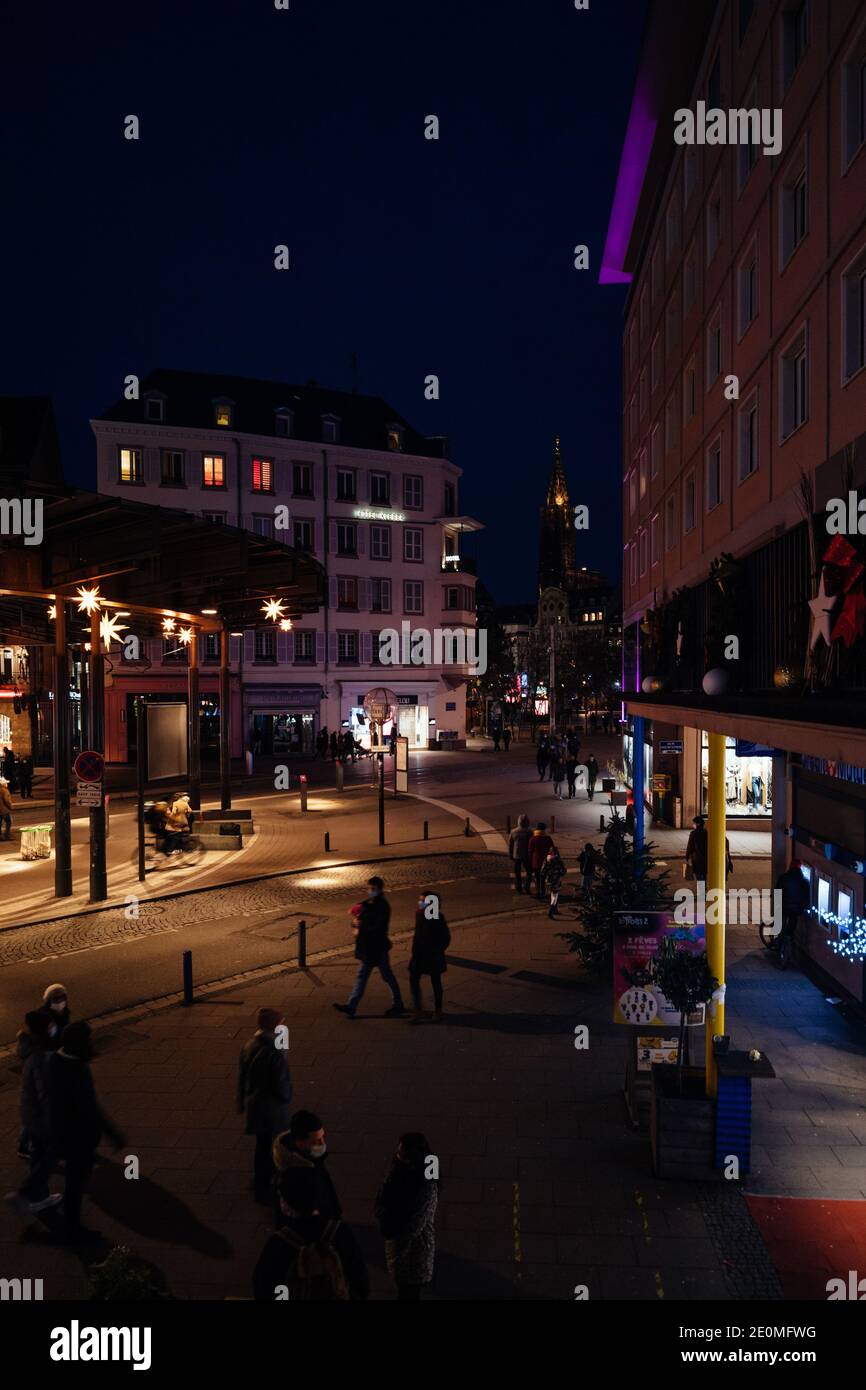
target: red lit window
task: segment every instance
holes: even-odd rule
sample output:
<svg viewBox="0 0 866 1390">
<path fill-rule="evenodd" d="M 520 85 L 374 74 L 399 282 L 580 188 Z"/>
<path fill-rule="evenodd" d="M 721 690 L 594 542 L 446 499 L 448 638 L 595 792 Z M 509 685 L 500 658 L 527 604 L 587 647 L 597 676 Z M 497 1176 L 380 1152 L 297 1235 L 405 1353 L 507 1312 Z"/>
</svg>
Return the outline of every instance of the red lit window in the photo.
<svg viewBox="0 0 866 1390">
<path fill-rule="evenodd" d="M 257 492 L 269 492 L 273 490 L 272 475 L 272 463 L 271 459 L 253 458 L 252 463 L 252 491 Z"/>
</svg>

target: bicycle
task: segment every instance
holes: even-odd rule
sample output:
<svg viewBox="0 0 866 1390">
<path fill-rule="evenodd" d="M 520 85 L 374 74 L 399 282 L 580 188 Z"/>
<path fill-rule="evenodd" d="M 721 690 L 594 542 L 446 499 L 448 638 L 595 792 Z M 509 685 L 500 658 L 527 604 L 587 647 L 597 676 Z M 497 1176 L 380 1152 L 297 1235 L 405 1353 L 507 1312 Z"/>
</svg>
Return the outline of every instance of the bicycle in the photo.
<svg viewBox="0 0 866 1390">
<path fill-rule="evenodd" d="M 165 836 L 155 836 L 145 840 L 145 870 L 156 870 L 168 867 L 193 867 L 201 861 L 205 851 L 200 839 L 189 832 L 181 832 L 181 843 L 179 848 L 167 854 L 165 850 Z"/>
<path fill-rule="evenodd" d="M 761 921 L 759 928 L 760 939 L 765 949 L 773 953 L 778 969 L 787 970 L 794 960 L 794 936 L 796 923 L 789 927 L 787 922 L 783 921 L 781 928 L 777 927 L 775 919 L 768 922 Z"/>
</svg>

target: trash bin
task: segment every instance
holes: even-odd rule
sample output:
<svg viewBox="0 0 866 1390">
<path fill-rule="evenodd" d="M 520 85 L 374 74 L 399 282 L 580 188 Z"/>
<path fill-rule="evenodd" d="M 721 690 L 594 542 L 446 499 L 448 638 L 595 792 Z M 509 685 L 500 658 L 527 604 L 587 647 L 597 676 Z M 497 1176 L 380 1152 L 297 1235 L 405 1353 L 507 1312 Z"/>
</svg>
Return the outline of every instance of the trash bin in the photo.
<svg viewBox="0 0 866 1390">
<path fill-rule="evenodd" d="M 776 1074 L 769 1060 L 763 1053 L 757 1061 L 752 1061 L 747 1051 L 722 1051 L 714 1049 L 714 1057 L 718 1074 L 716 1118 L 715 1167 L 723 1170 L 731 1156 L 738 1158 L 740 1177 L 749 1173 L 751 1158 L 751 1086 L 754 1079 L 773 1079 Z"/>
</svg>

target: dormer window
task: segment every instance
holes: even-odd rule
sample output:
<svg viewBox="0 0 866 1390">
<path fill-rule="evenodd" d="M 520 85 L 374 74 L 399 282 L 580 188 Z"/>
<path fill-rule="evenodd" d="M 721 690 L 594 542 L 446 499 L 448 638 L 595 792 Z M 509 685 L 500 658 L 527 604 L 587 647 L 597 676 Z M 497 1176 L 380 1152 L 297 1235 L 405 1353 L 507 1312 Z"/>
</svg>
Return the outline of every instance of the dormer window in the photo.
<svg viewBox="0 0 866 1390">
<path fill-rule="evenodd" d="M 293 433 L 293 412 L 287 408 L 281 407 L 275 411 L 275 432 L 278 436 L 287 437 L 292 437 Z"/>
<path fill-rule="evenodd" d="M 213 402 L 214 410 L 214 421 L 216 426 L 220 428 L 231 428 L 232 424 L 233 408 L 233 403 L 227 400 L 216 400 Z"/>
<path fill-rule="evenodd" d="M 402 452 L 403 446 L 404 430 L 402 426 L 395 424 L 391 424 L 387 430 L 387 447 L 389 451 Z"/>
<path fill-rule="evenodd" d="M 336 443 L 339 439 L 340 419 L 335 415 L 327 414 L 322 416 L 322 441 L 328 443 Z"/>
<path fill-rule="evenodd" d="M 165 418 L 165 402 L 162 397 L 154 396 L 149 396 L 145 398 L 145 417 L 147 421 L 154 422 L 162 422 Z"/>
</svg>

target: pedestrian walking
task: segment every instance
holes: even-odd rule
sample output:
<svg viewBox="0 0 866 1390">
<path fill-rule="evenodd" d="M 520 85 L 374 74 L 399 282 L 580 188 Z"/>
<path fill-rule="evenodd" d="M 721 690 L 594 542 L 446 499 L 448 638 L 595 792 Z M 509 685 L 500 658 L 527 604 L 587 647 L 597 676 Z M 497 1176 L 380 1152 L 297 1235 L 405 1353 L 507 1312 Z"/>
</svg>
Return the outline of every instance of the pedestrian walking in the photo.
<svg viewBox="0 0 866 1390">
<path fill-rule="evenodd" d="M 0 839 L 10 840 L 13 808 L 8 781 L 0 778 L 0 826 L 4 827 Z"/>
<path fill-rule="evenodd" d="M 432 1283 L 435 1260 L 435 1224 L 438 1201 L 438 1178 L 428 1175 L 431 1156 L 429 1142 L 422 1133 L 410 1132 L 401 1135 L 389 1172 L 377 1195 L 375 1212 L 385 1244 L 386 1266 L 396 1284 L 398 1301 L 420 1301 L 423 1291 Z"/>
<path fill-rule="evenodd" d="M 279 1228 L 268 1237 L 254 1271 L 252 1279 L 253 1296 L 258 1301 L 363 1301 L 369 1297 L 369 1282 L 365 1261 L 351 1227 L 337 1218 L 327 1217 L 318 1209 L 314 1176 L 296 1168 L 281 1175 L 277 1186 L 282 1219 Z"/>
<path fill-rule="evenodd" d="M 33 761 L 31 757 L 27 757 L 18 760 L 16 764 L 16 769 L 20 794 L 23 799 L 32 797 L 33 765 Z"/>
<path fill-rule="evenodd" d="M 685 878 L 706 881 L 708 866 L 708 840 L 704 816 L 698 815 L 693 818 L 692 825 L 693 827 L 688 837 L 685 858 Z"/>
<path fill-rule="evenodd" d="M 493 743 L 493 748 L 496 752 L 500 751 L 500 745 L 502 734 L 500 725 L 493 725 L 491 728 L 491 735 Z"/>
<path fill-rule="evenodd" d="M 502 736 L 504 748 L 507 754 L 509 750 L 512 737 L 511 729 L 507 726 L 503 729 Z"/>
<path fill-rule="evenodd" d="M 584 846 L 578 860 L 578 864 L 582 875 L 582 897 L 588 901 L 592 895 L 593 885 L 599 857 L 597 849 L 592 842 L 588 841 Z"/>
<path fill-rule="evenodd" d="M 801 915 L 808 911 L 811 899 L 809 885 L 802 871 L 801 862 L 793 859 L 791 864 L 777 879 L 775 887 L 780 893 L 782 921 L 774 923 L 778 931 L 772 944 L 778 948 L 783 936 L 787 936 L 790 941 L 794 941 L 797 927 Z"/>
<path fill-rule="evenodd" d="M 272 1201 L 272 1183 L 275 1171 L 272 1154 L 274 1138 L 289 1127 L 293 1088 L 287 1057 L 288 1034 L 283 1027 L 283 1014 L 275 1008 L 262 1007 L 258 1010 L 256 1032 L 241 1050 L 237 1086 L 237 1109 L 245 1118 L 245 1133 L 256 1138 L 253 1166 L 253 1188 L 256 1201 L 267 1204 Z"/>
<path fill-rule="evenodd" d="M 568 799 L 573 799 L 575 796 L 575 787 L 577 772 L 577 760 L 574 753 L 569 752 L 565 765 L 565 772 L 568 790 Z"/>
<path fill-rule="evenodd" d="M 599 768 L 596 758 L 591 754 L 588 759 L 586 765 L 586 774 L 587 796 L 589 800 L 593 800 L 595 788 L 598 776 Z"/>
<path fill-rule="evenodd" d="M 529 842 L 528 853 L 530 869 L 529 881 L 530 889 L 533 877 L 536 882 L 536 895 L 540 900 L 543 896 L 543 884 L 544 868 L 546 857 L 553 845 L 553 840 L 547 832 L 546 823 L 539 821 Z"/>
<path fill-rule="evenodd" d="M 4 747 L 2 762 L 2 772 L 7 782 L 10 793 L 17 790 L 17 776 L 15 755 L 12 748 L 8 745 Z"/>
<path fill-rule="evenodd" d="M 16 1051 L 24 1063 L 21 1076 L 19 1154 L 28 1156 L 30 1173 L 17 1192 L 7 1194 L 6 1201 L 27 1214 L 40 1212 L 61 1202 L 62 1195 L 49 1193 L 48 1180 L 52 1169 L 51 1132 L 48 1090 L 48 1070 L 52 1053 L 48 1046 L 49 1020 L 41 1010 L 34 1010 L 25 1015 L 25 1028 L 19 1033 Z"/>
<path fill-rule="evenodd" d="M 561 752 L 558 747 L 552 755 L 551 762 L 551 777 L 554 794 L 557 799 L 562 799 L 561 791 L 564 774 L 564 769 Z"/>
<path fill-rule="evenodd" d="M 125 1143 L 124 1135 L 98 1104 L 90 1063 L 94 1055 L 90 1026 L 84 1021 L 69 1023 L 62 1036 L 61 1047 L 49 1058 L 48 1089 L 50 1143 L 54 1157 L 65 1159 L 65 1187 L 63 1197 L 63 1210 L 69 1240 L 78 1242 L 93 1234 L 81 1225 L 81 1206 L 92 1172 L 96 1151 L 103 1137 L 108 1137 L 116 1151 Z"/>
<path fill-rule="evenodd" d="M 337 739 L 337 735 L 335 731 L 332 730 L 329 741 L 330 755 L 332 761 L 336 760 L 338 748 Z"/>
<path fill-rule="evenodd" d="M 327 1167 L 328 1148 L 325 1129 L 320 1116 L 306 1110 L 299 1110 L 292 1116 L 288 1129 L 274 1139 L 272 1155 L 278 1181 L 284 1174 L 295 1171 L 309 1172 L 313 1177 L 316 1210 L 326 1219 L 339 1219 L 343 1213 L 332 1178 Z M 281 1224 L 282 1218 L 280 1206 L 277 1201 L 276 1224 Z"/>
<path fill-rule="evenodd" d="M 526 871 L 526 891 L 530 892 L 531 882 L 531 872 L 528 854 L 529 845 L 532 835 L 528 814 L 521 814 L 518 819 L 518 824 L 511 832 L 509 838 L 509 856 L 514 866 L 514 889 L 519 893 L 523 893 L 523 872 Z"/>
<path fill-rule="evenodd" d="M 447 969 L 446 953 L 451 941 L 450 931 L 441 908 L 441 899 L 436 895 L 436 915 L 431 917 L 427 915 L 432 908 L 431 895 L 422 893 L 418 901 L 415 916 L 415 926 L 409 968 L 410 989 L 417 1022 L 422 1016 L 421 978 L 426 975 L 430 977 L 434 1003 L 434 1018 L 441 1021 L 443 1005 L 442 975 Z"/>
<path fill-rule="evenodd" d="M 604 734 L 609 736 L 610 730 L 610 713 L 606 711 L 603 714 L 602 721 Z"/>
<path fill-rule="evenodd" d="M 550 893 L 549 918 L 555 918 L 558 914 L 558 904 L 562 881 L 567 871 L 565 864 L 557 848 L 553 845 L 545 858 L 545 874 L 548 887 Z"/>
<path fill-rule="evenodd" d="M 53 1051 L 60 1047 L 64 1031 L 71 1021 L 67 990 L 62 983 L 55 983 L 46 987 L 43 993 L 43 1002 L 40 1010 L 47 1018 L 49 1025 L 49 1049 Z"/>
<path fill-rule="evenodd" d="M 385 1017 L 398 1017 L 406 1014 L 398 982 L 390 965 L 389 953 L 392 946 L 387 934 L 390 918 L 390 905 L 384 894 L 383 880 L 376 875 L 368 881 L 368 896 L 361 908 L 354 931 L 356 939 L 355 955 L 359 962 L 355 983 L 347 1004 L 334 1003 L 333 1008 L 353 1019 L 373 969 L 377 969 L 391 991 L 393 1002 L 391 1008 L 386 1011 Z"/>
<path fill-rule="evenodd" d="M 549 757 L 549 743 L 546 736 L 542 736 L 539 742 L 536 757 L 536 762 L 540 781 L 544 780 L 546 770 Z"/>
</svg>

